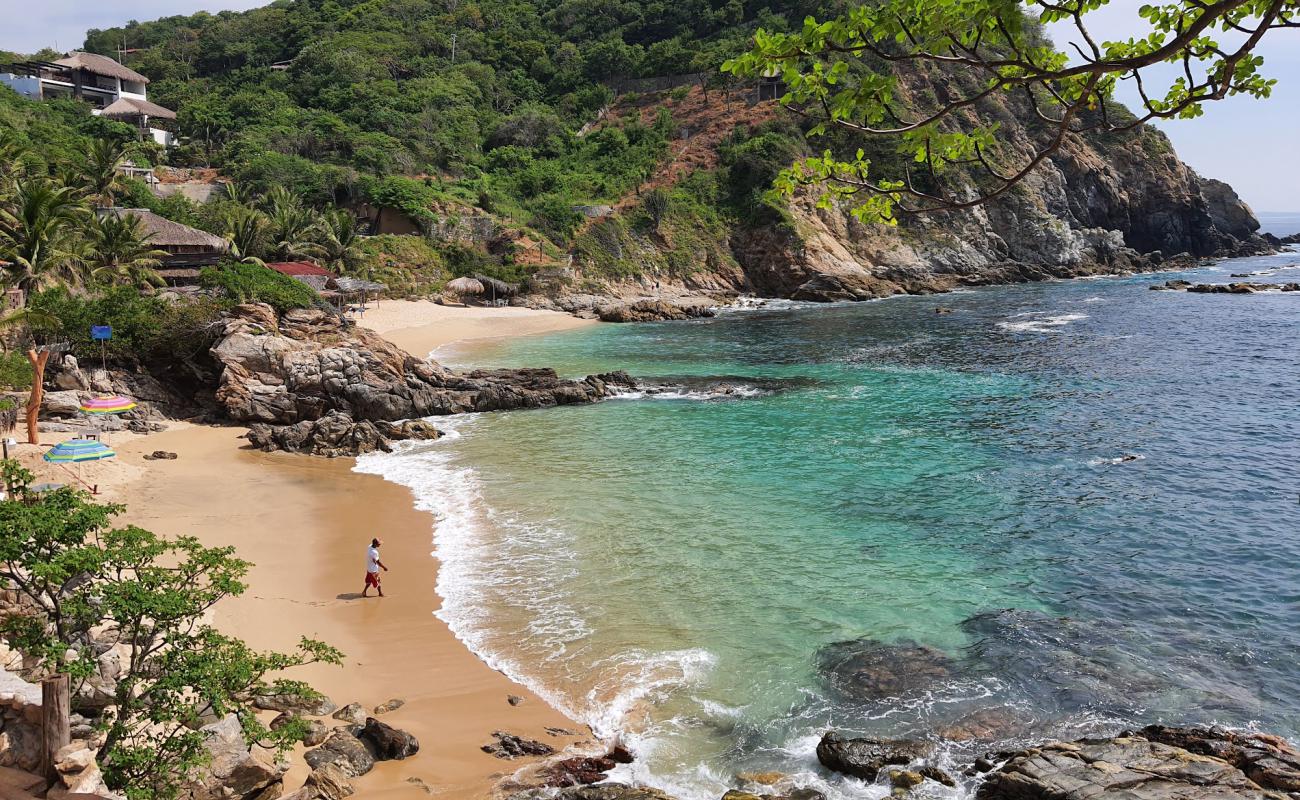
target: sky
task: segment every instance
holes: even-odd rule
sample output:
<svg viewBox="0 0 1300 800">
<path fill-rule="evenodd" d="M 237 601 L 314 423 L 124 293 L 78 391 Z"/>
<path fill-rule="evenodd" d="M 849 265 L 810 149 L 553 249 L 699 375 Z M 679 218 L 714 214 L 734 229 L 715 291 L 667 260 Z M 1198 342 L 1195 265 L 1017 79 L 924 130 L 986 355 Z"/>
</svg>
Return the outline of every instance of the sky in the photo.
<svg viewBox="0 0 1300 800">
<path fill-rule="evenodd" d="M 1300 159 L 1294 156 L 1300 132 L 1300 30 L 1273 31 L 1257 52 L 1265 57 L 1265 74 L 1280 79 L 1271 99 L 1261 101 L 1242 97 L 1207 104 L 1204 116 L 1196 120 L 1161 123 L 1181 158 L 1202 174 L 1229 182 L 1256 211 L 1300 211 Z M 44 0 L 0 0 L 0 49 L 29 53 L 47 45 L 63 51 L 81 46 L 87 29 L 113 27 L 133 19 L 143 20 L 198 11 L 241 10 L 267 4 L 265 0 Z M 1095 36 L 1103 40 L 1128 39 L 1139 26 L 1136 11 L 1143 0 L 1112 0 L 1109 6 L 1088 17 Z M 1065 46 L 1074 27 L 1057 26 L 1052 32 L 1059 46 Z M 1120 99 L 1136 107 L 1136 92 L 1122 87 Z"/>
</svg>

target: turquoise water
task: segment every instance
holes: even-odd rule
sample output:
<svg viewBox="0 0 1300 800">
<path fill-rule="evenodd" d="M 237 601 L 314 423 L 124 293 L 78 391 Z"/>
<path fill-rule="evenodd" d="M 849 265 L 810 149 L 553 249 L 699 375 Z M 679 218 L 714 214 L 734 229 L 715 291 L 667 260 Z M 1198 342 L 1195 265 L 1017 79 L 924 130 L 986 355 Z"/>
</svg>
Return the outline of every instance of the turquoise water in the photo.
<svg viewBox="0 0 1300 800">
<path fill-rule="evenodd" d="M 363 460 L 361 468 L 409 485 L 436 516 L 443 617 L 475 651 L 607 736 L 622 735 L 639 753 L 630 775 L 692 798 L 717 798 L 743 770 L 780 770 L 835 797 L 884 796 L 886 788 L 830 776 L 817 768 L 812 747 L 825 728 L 940 739 L 955 757 L 1012 742 L 1106 730 L 1147 721 L 1253 723 L 1282 734 L 1299 735 L 1300 533 L 1296 464 L 1300 464 L 1300 295 L 1209 296 L 1147 290 L 1167 274 L 991 288 L 948 295 L 818 307 L 779 304 L 695 322 L 601 327 L 507 342 L 474 352 L 475 365 L 552 365 L 568 376 L 624 368 L 662 391 L 583 407 L 438 420 L 449 439 Z M 830 644 L 864 641 L 872 654 L 921 645 L 946 662 L 936 675 L 905 667 L 903 686 L 865 694 L 827 668 Z M 1300 281 L 1295 254 L 1230 262 L 1189 276 L 1214 283 L 1238 272 L 1267 272 L 1254 280 Z M 993 708 L 1005 719 L 984 742 L 950 742 L 975 713 Z"/>
</svg>

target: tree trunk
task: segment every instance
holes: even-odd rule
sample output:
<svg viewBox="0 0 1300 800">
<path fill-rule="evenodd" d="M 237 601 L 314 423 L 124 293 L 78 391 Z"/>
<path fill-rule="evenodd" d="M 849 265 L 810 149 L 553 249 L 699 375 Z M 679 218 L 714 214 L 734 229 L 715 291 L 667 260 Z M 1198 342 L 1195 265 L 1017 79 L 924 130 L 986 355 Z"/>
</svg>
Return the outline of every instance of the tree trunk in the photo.
<svg viewBox="0 0 1300 800">
<path fill-rule="evenodd" d="M 33 383 L 26 409 L 26 419 L 29 444 L 39 445 L 38 418 L 43 396 L 43 380 L 46 364 L 50 355 L 49 351 L 38 352 L 34 349 L 29 349 L 26 355 L 33 368 Z"/>
<path fill-rule="evenodd" d="M 58 781 L 60 776 L 55 768 L 55 757 L 59 750 L 70 742 L 70 690 L 69 677 L 65 674 L 59 674 L 42 679 L 42 766 L 46 779 L 53 783 Z"/>
</svg>

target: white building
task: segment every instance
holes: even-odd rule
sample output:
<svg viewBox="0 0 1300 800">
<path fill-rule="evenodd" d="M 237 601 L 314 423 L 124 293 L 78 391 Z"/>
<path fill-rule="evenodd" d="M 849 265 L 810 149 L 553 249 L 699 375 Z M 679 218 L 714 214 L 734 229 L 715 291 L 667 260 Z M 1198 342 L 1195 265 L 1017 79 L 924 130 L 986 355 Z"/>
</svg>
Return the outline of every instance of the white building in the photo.
<svg viewBox="0 0 1300 800">
<path fill-rule="evenodd" d="M 173 134 L 169 131 L 150 126 L 150 120 L 176 120 L 175 112 L 147 100 L 148 78 L 108 57 L 84 52 L 75 52 L 53 62 L 31 61 L 0 66 L 0 83 L 8 86 L 21 95 L 38 100 L 77 98 L 92 105 L 92 112 L 131 123 L 139 129 L 142 137 L 166 146 L 173 144 Z"/>
</svg>

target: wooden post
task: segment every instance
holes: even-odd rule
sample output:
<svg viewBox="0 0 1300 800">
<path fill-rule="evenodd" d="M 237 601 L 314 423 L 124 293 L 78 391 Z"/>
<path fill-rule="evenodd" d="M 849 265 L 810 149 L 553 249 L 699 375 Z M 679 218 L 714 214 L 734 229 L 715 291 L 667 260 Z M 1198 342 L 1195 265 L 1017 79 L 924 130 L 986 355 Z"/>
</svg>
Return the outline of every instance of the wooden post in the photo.
<svg viewBox="0 0 1300 800">
<path fill-rule="evenodd" d="M 38 351 L 34 349 L 29 349 L 26 355 L 33 368 L 33 383 L 26 409 L 26 416 L 29 444 L 39 445 L 38 418 L 43 396 L 43 380 L 45 368 L 50 354 L 48 350 Z"/>
<path fill-rule="evenodd" d="M 69 677 L 65 674 L 59 674 L 42 679 L 42 766 L 46 779 L 52 783 L 58 780 L 59 776 L 55 767 L 55 757 L 59 750 L 70 742 L 70 688 Z"/>
</svg>

